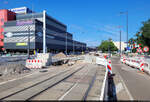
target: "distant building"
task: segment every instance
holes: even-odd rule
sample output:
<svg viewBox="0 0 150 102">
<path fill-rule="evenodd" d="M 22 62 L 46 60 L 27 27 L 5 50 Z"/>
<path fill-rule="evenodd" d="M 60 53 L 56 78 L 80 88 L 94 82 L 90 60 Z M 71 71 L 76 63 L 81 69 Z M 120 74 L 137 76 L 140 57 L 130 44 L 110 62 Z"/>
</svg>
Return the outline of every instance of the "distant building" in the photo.
<svg viewBox="0 0 150 102">
<path fill-rule="evenodd" d="M 20 8 L 8 9 L 11 11 L 6 10 L 4 10 L 14 14 L 15 16 L 13 19 L 7 20 L 3 23 L 3 30 L 2 35 L 4 35 L 4 43 L 2 46 L 8 51 L 27 51 L 28 45 L 28 38 L 30 33 L 30 47 L 31 51 L 36 50 L 42 51 L 43 47 L 43 12 L 37 13 L 36 13 L 32 11 L 26 7 L 22 7 Z M 72 52 L 74 48 L 74 51 L 85 51 L 86 49 L 86 44 L 78 41 L 74 41 L 71 33 L 67 32 L 67 26 L 59 21 L 53 18 L 46 13 L 46 46 L 48 51 L 62 51 L 64 52 L 67 44 L 67 48 L 68 52 Z M 9 14 L 8 13 L 8 18 L 9 18 Z M 13 15 L 11 14 L 10 14 L 11 17 Z M 0 18 L 1 20 L 2 18 L 2 17 Z M 1 9 L 0 12 L 2 11 Z"/>
<path fill-rule="evenodd" d="M 121 42 L 121 51 L 123 51 L 127 46 L 128 45 L 124 42 Z M 118 48 L 119 51 L 120 49 L 120 42 L 118 41 L 113 41 L 114 45 Z"/>
<path fill-rule="evenodd" d="M 15 20 L 15 16 L 16 17 L 14 12 L 12 12 L 8 10 L 0 10 L 0 51 L 4 51 L 4 34 L 3 36 L 4 28 L 4 23 L 10 21 Z"/>
</svg>

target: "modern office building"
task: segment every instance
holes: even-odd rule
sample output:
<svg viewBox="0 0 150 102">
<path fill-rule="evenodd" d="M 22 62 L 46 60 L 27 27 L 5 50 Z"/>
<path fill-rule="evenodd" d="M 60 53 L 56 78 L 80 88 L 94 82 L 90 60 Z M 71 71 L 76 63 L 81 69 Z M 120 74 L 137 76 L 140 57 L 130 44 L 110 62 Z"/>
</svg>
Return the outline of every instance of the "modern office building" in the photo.
<svg viewBox="0 0 150 102">
<path fill-rule="evenodd" d="M 25 7 L 20 7 L 22 8 L 10 9 L 10 11 L 8 11 L 16 15 L 15 16 L 12 21 L 6 20 L 3 26 L 4 31 L 2 33 L 4 36 L 4 48 L 8 51 L 27 51 L 28 47 L 30 47 L 31 51 L 36 50 L 38 50 L 42 52 L 43 46 L 43 16 L 44 16 L 43 12 L 39 13 L 32 12 L 32 11 Z M 67 26 L 59 21 L 53 18 L 46 13 L 45 19 L 46 23 L 46 47 L 48 51 L 63 51 L 63 52 L 67 49 L 68 52 L 77 51 L 85 51 L 86 49 L 86 44 L 81 42 L 75 41 L 74 42 L 73 37 L 71 33 L 67 32 Z"/>
<path fill-rule="evenodd" d="M 0 10 L 0 51 L 4 51 L 4 41 L 3 43 L 4 39 L 4 34 L 3 36 L 4 28 L 4 22 L 11 21 L 11 20 L 15 20 L 15 13 L 7 10 Z"/>
</svg>

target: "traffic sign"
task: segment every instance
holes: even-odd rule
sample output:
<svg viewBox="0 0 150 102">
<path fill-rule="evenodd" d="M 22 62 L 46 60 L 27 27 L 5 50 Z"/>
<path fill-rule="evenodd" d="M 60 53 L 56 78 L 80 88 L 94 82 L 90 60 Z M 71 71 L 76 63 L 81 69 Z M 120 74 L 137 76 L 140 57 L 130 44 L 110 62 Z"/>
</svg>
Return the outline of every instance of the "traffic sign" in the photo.
<svg viewBox="0 0 150 102">
<path fill-rule="evenodd" d="M 149 51 L 149 47 L 145 46 L 143 49 L 144 52 L 148 52 Z"/>
<path fill-rule="evenodd" d="M 130 50 L 131 50 L 131 47 L 128 47 L 125 49 Z"/>
</svg>

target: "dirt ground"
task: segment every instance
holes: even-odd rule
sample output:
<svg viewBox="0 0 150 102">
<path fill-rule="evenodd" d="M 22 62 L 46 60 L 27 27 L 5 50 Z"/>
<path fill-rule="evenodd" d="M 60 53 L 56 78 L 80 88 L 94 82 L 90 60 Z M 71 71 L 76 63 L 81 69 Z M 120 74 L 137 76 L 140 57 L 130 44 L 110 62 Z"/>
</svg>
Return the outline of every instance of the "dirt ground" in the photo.
<svg viewBox="0 0 150 102">
<path fill-rule="evenodd" d="M 45 69 L 51 70 L 49 69 L 54 68 L 69 68 L 70 66 L 69 67 L 68 63 L 60 65 L 56 66 L 51 66 L 53 65 L 49 66 L 45 67 L 47 68 L 37 69 L 29 69 L 24 66 L 25 65 L 17 64 L 9 64 L 5 65 L 7 64 L 3 65 L 0 65 L 0 83 L 3 82 L 14 79 L 16 79 L 27 76 L 28 75 L 38 72 Z M 72 65 L 77 65 L 83 63 L 85 63 L 81 60 L 77 60 L 79 61 L 74 61 L 76 62 Z"/>
</svg>

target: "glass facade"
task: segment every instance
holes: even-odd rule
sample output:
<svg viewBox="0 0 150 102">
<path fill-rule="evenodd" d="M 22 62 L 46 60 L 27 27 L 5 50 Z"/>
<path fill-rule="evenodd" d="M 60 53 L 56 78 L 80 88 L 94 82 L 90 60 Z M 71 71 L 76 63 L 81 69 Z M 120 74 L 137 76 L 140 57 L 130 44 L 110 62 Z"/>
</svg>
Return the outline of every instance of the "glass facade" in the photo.
<svg viewBox="0 0 150 102">
<path fill-rule="evenodd" d="M 42 23 L 43 17 L 43 13 L 29 13 L 31 14 L 26 14 L 16 15 L 16 20 L 7 22 L 5 22 L 4 27 L 4 36 L 5 34 L 4 43 L 4 47 L 7 49 L 25 49 L 25 51 L 28 47 L 28 45 L 26 44 L 21 44 L 19 47 L 17 43 L 27 43 L 29 39 L 29 33 L 30 35 L 30 48 L 33 49 L 42 49 L 43 47 L 43 21 Z M 46 16 L 46 43 L 47 49 L 54 50 L 61 50 L 65 51 L 66 45 L 67 44 L 67 49 L 71 51 L 73 50 L 73 45 L 75 49 L 76 50 L 85 50 L 87 44 L 76 41 L 73 41 L 72 36 L 72 34 L 67 32 L 67 28 L 66 25 L 65 25 L 53 18 L 47 15 Z M 67 43 L 66 42 L 67 40 Z"/>
</svg>

